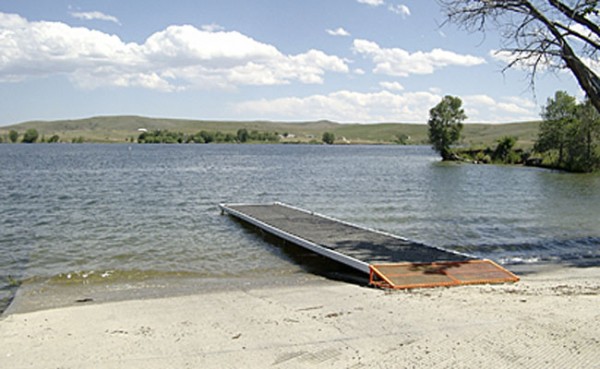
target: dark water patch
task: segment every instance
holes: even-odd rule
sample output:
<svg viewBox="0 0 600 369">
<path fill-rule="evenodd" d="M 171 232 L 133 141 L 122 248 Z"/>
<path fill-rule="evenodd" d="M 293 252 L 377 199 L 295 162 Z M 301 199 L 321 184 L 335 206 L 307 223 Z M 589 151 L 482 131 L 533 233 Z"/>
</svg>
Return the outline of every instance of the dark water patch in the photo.
<svg viewBox="0 0 600 369">
<path fill-rule="evenodd" d="M 231 221 L 237 224 L 247 233 L 249 237 L 264 241 L 265 251 L 273 254 L 285 260 L 293 265 L 299 266 L 304 272 L 321 276 L 328 279 L 347 282 L 365 286 L 368 285 L 369 279 L 368 275 L 346 265 L 342 263 L 334 261 L 269 233 L 236 218 L 230 217 Z"/>
<path fill-rule="evenodd" d="M 581 237 L 583 238 L 542 240 L 535 242 L 527 242 L 512 244 L 491 244 L 464 246 L 452 246 L 451 249 L 458 251 L 473 254 L 485 258 L 497 260 L 506 265 L 512 265 L 532 263 L 557 263 L 573 265 L 587 265 L 600 263 L 600 237 Z"/>
</svg>

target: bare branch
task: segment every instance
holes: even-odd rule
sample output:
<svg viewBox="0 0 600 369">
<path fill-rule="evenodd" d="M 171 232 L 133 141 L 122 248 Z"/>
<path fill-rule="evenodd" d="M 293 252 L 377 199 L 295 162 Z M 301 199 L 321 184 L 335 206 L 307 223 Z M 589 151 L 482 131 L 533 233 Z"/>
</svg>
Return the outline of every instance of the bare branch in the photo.
<svg viewBox="0 0 600 369">
<path fill-rule="evenodd" d="M 559 23 L 556 22 L 554 23 L 555 27 L 559 28 L 565 31 L 564 36 L 564 37 L 571 36 L 575 37 L 590 45 L 591 46 L 596 49 L 600 49 L 600 43 L 576 31 L 569 27 L 563 25 Z"/>
<path fill-rule="evenodd" d="M 598 37 L 600 37 L 600 27 L 595 23 L 591 21 L 585 17 L 585 13 L 590 10 L 596 10 L 597 2 L 593 2 L 591 9 L 585 8 L 581 9 L 585 12 L 583 14 L 577 11 L 577 9 L 572 9 L 559 0 L 548 0 L 548 2 L 562 13 L 568 18 L 573 20 L 579 24 L 585 27 L 595 34 Z"/>
<path fill-rule="evenodd" d="M 485 31 L 490 25 L 499 30 L 504 42 L 503 51 L 510 53 L 512 57 L 505 69 L 521 66 L 529 66 L 532 84 L 537 73 L 543 69 L 552 68 L 569 68 L 596 108 L 600 111 L 600 78 L 582 60 L 582 56 L 595 56 L 600 48 L 600 27 L 588 17 L 600 15 L 599 1 L 593 0 L 578 1 L 572 7 L 561 0 L 438 0 L 447 16 L 446 23 L 453 23 L 468 31 Z M 584 31 L 579 30 L 582 26 L 591 32 L 587 36 Z M 582 44 L 570 44 L 578 39 Z"/>
</svg>

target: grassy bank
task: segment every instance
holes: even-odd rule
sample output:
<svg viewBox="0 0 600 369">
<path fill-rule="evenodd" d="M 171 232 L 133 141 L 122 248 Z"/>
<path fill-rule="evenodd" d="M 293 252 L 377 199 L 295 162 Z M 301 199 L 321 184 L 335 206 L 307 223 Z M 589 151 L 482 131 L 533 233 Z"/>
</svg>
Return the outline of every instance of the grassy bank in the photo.
<svg viewBox="0 0 600 369">
<path fill-rule="evenodd" d="M 188 134 L 194 134 L 200 131 L 217 131 L 227 134 L 234 134 L 241 129 L 251 131 L 270 132 L 285 136 L 280 142 L 290 142 L 307 143 L 313 141 L 321 142 L 323 132 L 330 132 L 334 134 L 338 143 L 391 144 L 401 141 L 407 144 L 417 145 L 428 144 L 427 124 L 393 123 L 363 124 L 343 124 L 327 121 L 305 122 L 237 121 L 215 121 L 151 118 L 135 116 L 105 116 L 74 120 L 46 121 L 34 121 L 0 127 L 0 135 L 6 143 L 9 130 L 16 130 L 21 136 L 29 129 L 36 129 L 41 137 L 60 136 L 60 142 L 70 142 L 83 138 L 83 142 L 112 143 L 122 143 L 137 139 L 140 133 L 139 129 L 154 130 L 166 130 Z M 519 136 L 518 146 L 531 146 L 537 136 L 539 121 L 507 124 L 466 124 L 463 133 L 463 144 L 468 146 L 481 145 L 490 145 L 503 136 Z"/>
</svg>

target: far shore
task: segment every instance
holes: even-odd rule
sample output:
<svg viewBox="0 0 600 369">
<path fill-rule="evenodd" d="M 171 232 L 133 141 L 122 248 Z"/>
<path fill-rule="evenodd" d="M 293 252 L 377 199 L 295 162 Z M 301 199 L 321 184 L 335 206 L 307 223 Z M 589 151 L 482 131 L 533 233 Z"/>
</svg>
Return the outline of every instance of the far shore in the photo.
<svg viewBox="0 0 600 369">
<path fill-rule="evenodd" d="M 120 368 L 174 368 L 191 367 L 214 368 L 316 367 L 335 368 L 485 368 L 490 367 L 533 368 L 594 368 L 600 361 L 600 312 L 600 268 L 562 268 L 552 267 L 533 273 L 521 272 L 521 281 L 515 284 L 483 285 L 403 291 L 387 291 L 319 278 L 297 284 L 226 287 L 188 295 L 109 302 L 85 301 L 75 305 L 25 313 L 8 313 L 0 319 L 0 357 L 4 368 L 76 368 L 85 367 Z"/>
</svg>

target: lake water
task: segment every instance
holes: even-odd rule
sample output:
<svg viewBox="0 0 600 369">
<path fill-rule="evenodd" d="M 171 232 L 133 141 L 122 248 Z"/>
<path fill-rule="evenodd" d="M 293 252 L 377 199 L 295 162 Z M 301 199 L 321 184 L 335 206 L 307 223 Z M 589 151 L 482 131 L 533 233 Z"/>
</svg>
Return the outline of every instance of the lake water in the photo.
<svg viewBox="0 0 600 369">
<path fill-rule="evenodd" d="M 248 279 L 307 272 L 303 261 L 310 258 L 307 254 L 280 247 L 220 212 L 217 204 L 224 202 L 261 203 L 279 201 L 361 225 L 382 230 L 428 244 L 466 252 L 507 264 L 560 262 L 580 265 L 597 264 L 600 260 L 600 176 L 571 174 L 538 169 L 509 166 L 486 166 L 442 163 L 428 147 L 385 146 L 258 145 L 5 145 L 0 148 L 0 312 L 19 283 L 70 284 L 74 287 L 92 280 L 106 286 L 126 280 L 142 280 L 146 278 Z"/>
</svg>

